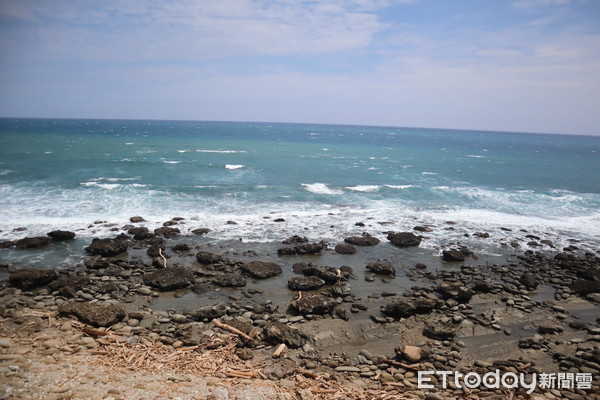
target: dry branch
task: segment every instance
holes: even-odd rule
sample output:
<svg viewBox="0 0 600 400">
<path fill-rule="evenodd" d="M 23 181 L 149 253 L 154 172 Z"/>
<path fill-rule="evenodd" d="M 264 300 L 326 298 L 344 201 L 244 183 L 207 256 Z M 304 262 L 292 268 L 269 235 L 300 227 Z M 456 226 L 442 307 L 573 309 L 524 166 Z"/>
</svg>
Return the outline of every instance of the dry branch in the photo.
<svg viewBox="0 0 600 400">
<path fill-rule="evenodd" d="M 222 323 L 219 319 L 215 319 L 211 322 L 215 325 L 220 328 L 225 329 L 238 335 L 250 341 L 254 341 L 254 338 L 235 328 L 229 325 Z"/>
</svg>

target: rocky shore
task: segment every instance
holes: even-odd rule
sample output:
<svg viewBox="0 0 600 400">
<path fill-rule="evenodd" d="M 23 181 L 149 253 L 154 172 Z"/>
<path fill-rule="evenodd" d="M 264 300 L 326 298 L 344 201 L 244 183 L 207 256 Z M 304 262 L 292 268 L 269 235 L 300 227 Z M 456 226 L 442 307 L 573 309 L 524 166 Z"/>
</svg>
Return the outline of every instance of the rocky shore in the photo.
<svg viewBox="0 0 600 400">
<path fill-rule="evenodd" d="M 416 252 L 432 226 L 416 226 L 412 232 L 386 232 L 384 241 L 366 232 L 329 243 L 294 234 L 279 243 L 257 246 L 251 243 L 222 244 L 196 240 L 210 234 L 209 229 L 194 229 L 190 235 L 181 234 L 186 220 L 176 217 L 151 232 L 138 215 L 119 228 L 116 237 L 89 240 L 82 263 L 66 268 L 34 268 L 9 262 L 1 266 L 9 279 L 0 282 L 0 398 L 71 398 L 124 399 L 144 398 L 261 399 L 441 399 L 490 398 L 600 399 L 600 254 L 579 249 L 576 243 L 560 249 L 542 237 L 527 237 L 527 251 L 516 240 L 505 244 L 513 253 L 494 264 L 458 243 L 449 244 L 436 255 L 436 266 Z M 524 388 L 472 388 L 449 381 L 444 387 L 438 374 L 429 376 L 433 388 L 418 387 L 420 371 L 476 372 L 481 375 L 498 371 L 529 376 L 547 374 L 581 377 L 582 381 L 538 385 L 531 394 Z M 57 231 L 0 244 L 0 248 L 26 252 L 75 238 L 75 232 Z M 485 240 L 490 233 L 476 232 L 472 234 Z"/>
</svg>

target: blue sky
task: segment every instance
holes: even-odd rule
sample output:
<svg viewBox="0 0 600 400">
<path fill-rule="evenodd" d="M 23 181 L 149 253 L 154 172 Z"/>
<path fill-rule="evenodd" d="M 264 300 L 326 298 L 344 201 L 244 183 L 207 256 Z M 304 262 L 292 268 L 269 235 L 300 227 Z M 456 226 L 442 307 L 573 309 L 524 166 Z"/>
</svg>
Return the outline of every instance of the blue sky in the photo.
<svg viewBox="0 0 600 400">
<path fill-rule="evenodd" d="M 145 1 L 141 0 L 0 0 L 0 116 L 214 120 L 328 123 L 474 129 L 600 135 L 600 1 L 594 0 L 346 0 L 218 0 Z"/>
</svg>

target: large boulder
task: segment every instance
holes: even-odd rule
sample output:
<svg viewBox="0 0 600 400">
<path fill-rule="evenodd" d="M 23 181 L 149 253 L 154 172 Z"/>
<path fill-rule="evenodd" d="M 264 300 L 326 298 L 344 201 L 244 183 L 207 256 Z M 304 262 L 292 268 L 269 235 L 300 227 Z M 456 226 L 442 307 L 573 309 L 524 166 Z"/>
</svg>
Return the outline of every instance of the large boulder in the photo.
<svg viewBox="0 0 600 400">
<path fill-rule="evenodd" d="M 191 314 L 194 317 L 200 319 L 207 319 L 211 320 L 215 318 L 219 318 L 226 314 L 227 310 L 227 306 L 223 303 L 220 303 L 212 305 L 206 305 L 192 311 Z"/>
<path fill-rule="evenodd" d="M 302 314 L 326 314 L 332 311 L 337 302 L 330 298 L 322 295 L 302 295 L 299 299 L 295 299 L 291 302 L 291 306 L 295 309 Z"/>
<path fill-rule="evenodd" d="M 171 267 L 159 269 L 153 272 L 147 273 L 143 276 L 143 280 L 146 285 L 156 288 L 162 291 L 167 291 L 174 290 L 186 287 L 194 282 L 194 278 L 192 272 L 186 268 L 182 267 Z"/>
<path fill-rule="evenodd" d="M 473 295 L 473 291 L 459 283 L 448 283 L 444 282 L 436 287 L 436 291 L 441 294 L 444 299 L 451 299 L 455 300 L 460 303 L 468 303 Z"/>
<path fill-rule="evenodd" d="M 63 315 L 73 315 L 83 322 L 98 327 L 106 327 L 111 326 L 123 320 L 126 315 L 126 313 L 123 307 L 119 305 L 102 305 L 90 303 L 83 303 L 70 301 L 59 306 L 59 313 Z"/>
<path fill-rule="evenodd" d="M 423 335 L 431 339 L 436 340 L 444 341 L 449 340 L 453 340 L 456 335 L 456 328 L 450 325 L 440 324 L 427 324 L 423 330 Z"/>
<path fill-rule="evenodd" d="M 30 289 L 46 285 L 57 279 L 58 275 L 55 271 L 51 270 L 29 269 L 18 270 L 11 273 L 9 277 L 9 281 L 13 286 L 24 289 Z"/>
<path fill-rule="evenodd" d="M 84 248 L 85 251 L 92 255 L 100 255 L 106 257 L 111 257 L 124 252 L 127 251 L 128 245 L 128 240 L 127 236 L 119 236 L 115 238 L 97 239 L 96 237 L 89 246 Z"/>
<path fill-rule="evenodd" d="M 247 282 L 245 277 L 241 274 L 237 273 L 225 273 L 217 275 L 213 278 L 213 283 L 218 286 L 225 287 L 241 287 L 245 286 Z"/>
<path fill-rule="evenodd" d="M 340 254 L 349 254 L 347 255 L 355 254 L 357 251 L 356 247 L 350 244 L 339 244 L 335 246 L 335 251 Z"/>
<path fill-rule="evenodd" d="M 56 241 L 65 241 L 74 239 L 76 235 L 74 232 L 61 230 L 53 230 L 55 231 L 48 232 L 47 235 Z"/>
<path fill-rule="evenodd" d="M 300 277 L 294 277 L 290 278 L 288 282 L 288 286 L 290 290 L 299 291 L 306 291 L 315 290 L 320 288 L 325 285 L 325 281 L 317 276 L 302 276 Z"/>
<path fill-rule="evenodd" d="M 179 234 L 180 234 L 180 230 L 177 228 L 172 228 L 168 226 L 164 226 L 154 230 L 154 234 L 160 236 L 168 237 L 175 236 Z"/>
<path fill-rule="evenodd" d="M 538 282 L 536 277 L 534 273 L 530 272 L 524 272 L 519 279 L 519 282 L 525 286 L 528 290 L 534 290 L 538 287 Z"/>
<path fill-rule="evenodd" d="M 253 277 L 262 279 L 280 275 L 282 271 L 281 267 L 277 264 L 272 262 L 252 261 L 241 265 L 242 271 L 248 274 Z"/>
<path fill-rule="evenodd" d="M 379 239 L 369 235 L 370 234 L 364 234 L 361 236 L 354 236 L 345 238 L 344 241 L 349 244 L 357 246 L 374 246 L 380 243 Z"/>
<path fill-rule="evenodd" d="M 306 267 L 308 268 L 303 269 L 302 273 L 307 276 L 316 276 L 324 280 L 328 284 L 333 284 L 337 283 L 340 279 L 341 275 L 341 268 L 339 273 L 337 268 L 325 266 L 318 266 L 311 264 Z"/>
<path fill-rule="evenodd" d="M 298 235 L 294 235 L 294 236 L 289 237 L 282 241 L 282 244 L 293 244 L 306 243 L 309 241 L 308 238 L 299 236 Z"/>
<path fill-rule="evenodd" d="M 588 295 L 594 293 L 600 293 L 600 282 L 596 281 L 580 279 L 575 281 L 571 284 L 570 289 L 582 296 Z"/>
<path fill-rule="evenodd" d="M 386 275 L 390 275 L 393 276 L 396 274 L 396 270 L 394 266 L 389 263 L 385 262 L 372 262 L 368 264 L 367 263 L 366 269 L 376 274 Z"/>
<path fill-rule="evenodd" d="M 416 314 L 416 308 L 414 304 L 406 301 L 401 300 L 386 305 L 382 311 L 384 315 L 395 318 L 406 318 Z"/>
<path fill-rule="evenodd" d="M 464 253 L 460 251 L 455 249 L 450 249 L 452 250 L 444 250 L 442 253 L 442 258 L 443 256 L 444 261 L 451 262 L 461 262 L 465 260 L 465 255 Z"/>
<path fill-rule="evenodd" d="M 196 254 L 196 258 L 199 263 L 206 265 L 215 264 L 223 262 L 223 260 L 221 256 L 217 254 L 204 251 L 201 251 Z"/>
<path fill-rule="evenodd" d="M 33 248 L 37 248 L 42 247 L 48 245 L 49 241 L 49 237 L 38 236 L 40 237 L 28 237 L 15 241 L 15 247 L 20 250 Z"/>
<path fill-rule="evenodd" d="M 151 238 L 155 236 L 153 233 L 151 233 L 147 227 L 135 227 L 128 230 L 128 233 L 133 235 L 135 240 L 142 240 Z"/>
<path fill-rule="evenodd" d="M 387 237 L 394 246 L 399 247 L 404 247 L 419 246 L 422 238 L 416 235 L 411 232 L 403 232 L 399 233 L 390 233 Z"/>
<path fill-rule="evenodd" d="M 298 348 L 302 346 L 306 343 L 306 336 L 301 333 L 297 330 L 285 324 L 278 322 L 271 322 L 264 328 L 264 335 L 265 341 L 275 344 L 285 343 L 289 348 Z"/>
</svg>

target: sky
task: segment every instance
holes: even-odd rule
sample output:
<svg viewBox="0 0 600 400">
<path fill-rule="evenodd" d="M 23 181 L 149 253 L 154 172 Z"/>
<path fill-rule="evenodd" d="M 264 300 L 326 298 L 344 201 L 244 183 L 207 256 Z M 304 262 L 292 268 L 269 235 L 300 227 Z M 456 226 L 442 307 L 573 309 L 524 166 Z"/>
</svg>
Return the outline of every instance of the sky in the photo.
<svg viewBox="0 0 600 400">
<path fill-rule="evenodd" d="M 600 0 L 587 0 L 199 0 L 0 0 L 0 117 L 108 118 L 322 123 L 600 135 Z"/>
</svg>

